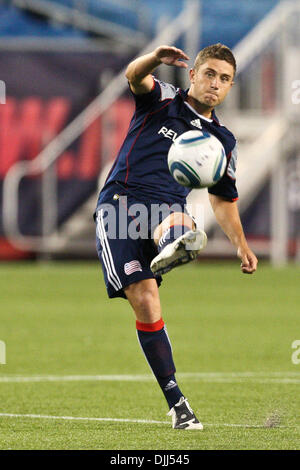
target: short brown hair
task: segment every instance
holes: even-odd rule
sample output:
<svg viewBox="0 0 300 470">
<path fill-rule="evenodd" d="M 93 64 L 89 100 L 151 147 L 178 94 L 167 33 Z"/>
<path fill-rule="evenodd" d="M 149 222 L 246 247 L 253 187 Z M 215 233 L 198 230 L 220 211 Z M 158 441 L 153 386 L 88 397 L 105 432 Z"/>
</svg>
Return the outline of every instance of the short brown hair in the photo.
<svg viewBox="0 0 300 470">
<path fill-rule="evenodd" d="M 236 71 L 236 61 L 234 56 L 230 48 L 223 44 L 218 43 L 206 47 L 199 52 L 195 60 L 194 69 L 197 70 L 199 66 L 206 62 L 207 59 L 212 58 L 226 61 L 227 62 L 232 65 L 234 70 L 234 75 Z"/>
</svg>

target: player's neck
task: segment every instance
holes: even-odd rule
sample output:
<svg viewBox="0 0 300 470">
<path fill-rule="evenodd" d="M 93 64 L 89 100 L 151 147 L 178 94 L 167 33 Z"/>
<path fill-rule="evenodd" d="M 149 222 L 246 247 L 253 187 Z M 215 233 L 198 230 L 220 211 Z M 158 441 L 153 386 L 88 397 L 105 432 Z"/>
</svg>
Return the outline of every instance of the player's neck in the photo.
<svg viewBox="0 0 300 470">
<path fill-rule="evenodd" d="M 214 108 L 212 107 L 207 107 L 205 104 L 201 103 L 192 96 L 188 94 L 186 100 L 195 110 L 198 114 L 200 114 L 205 117 L 209 119 L 212 119 L 212 112 Z"/>
</svg>

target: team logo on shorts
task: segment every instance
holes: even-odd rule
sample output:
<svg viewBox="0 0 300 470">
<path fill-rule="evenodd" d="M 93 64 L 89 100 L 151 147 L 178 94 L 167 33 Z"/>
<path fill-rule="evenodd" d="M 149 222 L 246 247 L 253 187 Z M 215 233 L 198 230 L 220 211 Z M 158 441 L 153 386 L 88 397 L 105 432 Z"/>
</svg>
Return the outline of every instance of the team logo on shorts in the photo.
<svg viewBox="0 0 300 470">
<path fill-rule="evenodd" d="M 142 268 L 140 262 L 137 260 L 133 260 L 125 264 L 124 267 L 125 274 L 128 275 L 132 274 L 134 272 L 138 271 L 142 271 Z"/>
</svg>

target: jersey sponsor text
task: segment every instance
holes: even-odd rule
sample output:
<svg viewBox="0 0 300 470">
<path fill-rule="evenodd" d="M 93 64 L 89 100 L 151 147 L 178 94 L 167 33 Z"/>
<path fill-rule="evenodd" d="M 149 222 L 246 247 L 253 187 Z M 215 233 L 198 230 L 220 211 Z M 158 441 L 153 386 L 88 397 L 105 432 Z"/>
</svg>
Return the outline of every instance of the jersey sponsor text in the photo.
<svg viewBox="0 0 300 470">
<path fill-rule="evenodd" d="M 163 134 L 163 136 L 170 139 L 174 142 L 178 134 L 173 130 L 171 129 L 169 129 L 163 126 L 158 132 L 158 134 Z"/>
</svg>

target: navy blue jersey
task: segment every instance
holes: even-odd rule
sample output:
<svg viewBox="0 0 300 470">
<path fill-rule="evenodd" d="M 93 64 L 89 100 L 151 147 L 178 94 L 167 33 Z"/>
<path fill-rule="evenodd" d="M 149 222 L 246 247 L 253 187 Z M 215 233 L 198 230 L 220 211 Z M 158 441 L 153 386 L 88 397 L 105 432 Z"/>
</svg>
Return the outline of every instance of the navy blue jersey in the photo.
<svg viewBox="0 0 300 470">
<path fill-rule="evenodd" d="M 159 200 L 167 203 L 184 202 L 186 197 L 190 190 L 182 186 L 174 180 L 169 171 L 167 161 L 168 151 L 175 138 L 188 130 L 202 129 L 216 136 L 222 142 L 227 158 L 227 167 L 224 175 L 219 182 L 207 190 L 211 193 L 232 201 L 238 198 L 235 180 L 236 141 L 232 133 L 221 125 L 213 111 L 211 120 L 198 114 L 186 101 L 188 92 L 169 84 L 154 79 L 153 89 L 149 93 L 137 95 L 133 94 L 136 104 L 136 109 L 130 124 L 128 132 L 99 197 L 99 202 L 105 199 L 105 195 L 111 184 L 117 182 L 132 190 L 143 198 Z"/>
</svg>

